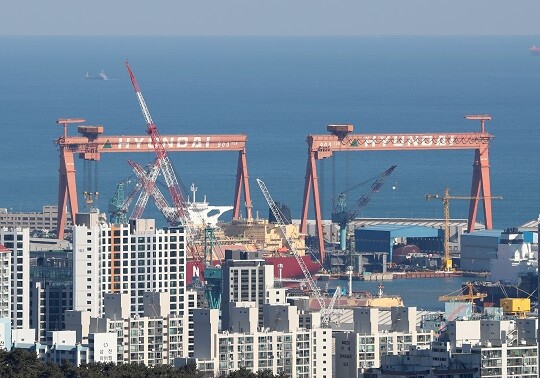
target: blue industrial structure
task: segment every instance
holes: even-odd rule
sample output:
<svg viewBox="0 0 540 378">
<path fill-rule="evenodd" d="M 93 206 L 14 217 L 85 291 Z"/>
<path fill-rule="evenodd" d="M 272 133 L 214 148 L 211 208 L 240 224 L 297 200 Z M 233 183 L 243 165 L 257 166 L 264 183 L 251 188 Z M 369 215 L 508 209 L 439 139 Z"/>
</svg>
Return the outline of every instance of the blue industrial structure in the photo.
<svg viewBox="0 0 540 378">
<path fill-rule="evenodd" d="M 355 250 L 358 252 L 387 252 L 391 262 L 393 257 L 392 251 L 396 240 L 406 238 L 409 243 L 417 245 L 421 243 L 424 247 L 429 248 L 429 252 L 442 252 L 444 240 L 444 231 L 437 228 L 433 228 L 413 225 L 403 225 L 382 224 L 360 228 L 355 229 Z M 410 242 L 414 239 L 414 243 Z"/>
</svg>

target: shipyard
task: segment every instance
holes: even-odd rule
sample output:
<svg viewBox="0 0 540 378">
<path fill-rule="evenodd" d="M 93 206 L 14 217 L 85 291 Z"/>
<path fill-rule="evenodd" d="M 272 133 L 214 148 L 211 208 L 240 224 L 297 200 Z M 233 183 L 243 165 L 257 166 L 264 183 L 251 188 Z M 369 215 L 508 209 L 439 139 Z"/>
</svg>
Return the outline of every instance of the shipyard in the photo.
<svg viewBox="0 0 540 378">
<path fill-rule="evenodd" d="M 234 0 L 229 4 L 130 4 L 121 12 L 109 3 L 110 14 L 91 18 L 97 3 L 75 15 L 71 9 L 57 9 L 63 25 L 44 9 L 38 10 L 51 26 L 35 20 L 45 33 L 12 24 L 14 36 L 0 28 L 6 55 L 0 62 L 3 141 L 0 182 L 0 377 L 14 377 L 375 378 L 535 378 L 540 375 L 539 276 L 540 198 L 538 168 L 539 108 L 535 89 L 540 85 L 538 28 L 521 5 L 483 4 L 403 4 L 394 0 L 379 4 L 289 4 L 249 5 Z M 519 9 L 522 25 L 510 25 L 506 17 Z"/>
<path fill-rule="evenodd" d="M 68 344 L 87 335 L 115 346 L 97 361 L 144 362 L 148 364 L 171 364 L 179 368 L 192 364 L 203 374 L 218 374 L 243 368 L 266 369 L 290 376 L 319 376 L 314 369 L 332 371 L 332 375 L 384 376 L 385 369 L 411 369 L 395 350 L 408 351 L 406 356 L 421 356 L 443 347 L 449 363 L 441 372 L 455 372 L 452 363 L 471 376 L 485 370 L 472 356 L 484 353 L 484 340 L 475 343 L 457 336 L 458 328 L 481 335 L 483 326 L 496 327 L 501 333 L 489 338 L 489 350 L 500 344 L 500 353 L 514 353 L 512 348 L 536 357 L 538 282 L 538 221 L 505 230 L 493 230 L 491 200 L 503 198 L 491 195 L 488 158 L 477 158 L 486 153 L 494 136 L 485 131 L 491 115 L 467 115 L 463 118 L 480 122 L 479 132 L 466 134 L 354 135 L 354 125 L 328 125 L 326 134 L 307 136 L 308 156 L 301 219 L 293 219 L 289 206 L 275 201 L 263 180 L 255 179 L 267 204 L 268 216 L 254 215 L 248 171 L 247 135 L 159 136 L 133 71 L 125 64 L 147 125 L 148 136 L 107 136 L 104 126 L 88 126 L 82 118 L 58 118 L 64 134 L 54 141 L 60 152 L 58 205 L 45 205 L 42 213 L 19 213 L 0 210 L 0 239 L 7 249 L 15 244 L 9 240 L 23 240 L 30 268 L 32 287 L 29 299 L 19 298 L 21 308 L 33 314 L 12 337 L 13 347 L 25 349 L 22 337 L 39 340 L 38 357 L 57 353 L 54 339 Z M 338 153 L 374 149 L 454 149 L 475 151 L 471 196 L 451 195 L 448 187 L 441 193 L 424 195 L 426 200 L 441 202 L 445 218 L 363 218 L 358 216 L 397 168 L 396 164 L 373 177 L 340 192 L 334 202 L 331 219 L 323 219 L 316 162 Z M 211 205 L 192 182 L 188 192 L 181 187 L 167 155 L 187 149 L 196 152 L 231 151 L 239 153 L 233 205 Z M 77 157 L 89 165 L 101 161 L 101 153 L 155 151 L 157 161 L 145 167 L 128 159 L 137 181 L 128 192 L 128 180 L 119 181 L 105 213 L 98 209 L 97 169 L 86 175 L 82 190 L 84 204 L 78 205 L 76 170 L 68 168 Z M 384 292 L 391 282 L 427 284 L 461 277 L 463 285 L 451 293 L 438 293 L 443 306 L 412 307 L 402 295 Z M 165 328 L 138 346 L 98 325 L 119 318 L 178 324 L 173 334 L 183 334 L 183 338 L 167 338 Z M 302 359 L 306 352 L 279 344 L 279 340 L 300 336 L 309 349 L 316 343 L 325 351 L 335 350 L 332 359 Z M 450 200 L 469 201 L 468 219 L 450 218 Z M 168 225 L 160 229 L 155 220 L 143 217 L 147 202 L 153 201 Z M 536 358 L 520 361 L 523 376 L 536 374 Z M 253 351 L 224 358 L 221 345 Z M 59 308 L 44 300 L 55 293 L 69 299 Z M 162 175 L 173 203 L 171 205 L 157 185 L 158 172 Z M 259 359 L 255 359 L 255 345 L 243 343 L 249 338 L 259 337 Z M 358 290 L 362 282 L 377 282 L 376 291 Z M 530 333 L 514 346 L 508 335 Z M 476 221 L 478 205 L 484 208 L 484 224 Z M 307 219 L 307 208 L 312 200 L 316 219 Z M 393 345 L 389 337 L 410 340 L 401 346 Z M 85 361 L 80 348 L 74 363 Z M 263 346 L 261 337 L 278 344 Z M 219 350 L 207 343 L 214 338 Z M 204 343 L 193 334 L 206 335 Z M 359 187 L 365 193 L 352 195 Z M 231 211 L 232 221 L 223 219 Z M 75 127 L 79 136 L 69 135 Z M 97 279 L 100 285 L 88 284 Z"/>
</svg>

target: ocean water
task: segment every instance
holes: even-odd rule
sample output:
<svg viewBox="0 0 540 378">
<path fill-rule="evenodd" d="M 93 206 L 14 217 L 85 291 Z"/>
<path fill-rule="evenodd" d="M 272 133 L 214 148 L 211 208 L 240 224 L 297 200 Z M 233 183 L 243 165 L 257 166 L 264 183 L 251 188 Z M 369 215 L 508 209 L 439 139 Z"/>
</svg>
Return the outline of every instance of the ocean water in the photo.
<svg viewBox="0 0 540 378">
<path fill-rule="evenodd" d="M 306 160 L 306 135 L 326 133 L 327 123 L 353 123 L 357 132 L 373 133 L 426 132 L 461 132 L 478 130 L 480 124 L 462 119 L 464 115 L 490 113 L 493 117 L 486 127 L 495 137 L 490 149 L 492 193 L 505 199 L 492 202 L 496 228 L 514 227 L 539 216 L 539 179 L 540 57 L 529 56 L 528 47 L 539 40 L 533 37 L 341 37 L 324 38 L 174 37 L 85 37 L 1 37 L 0 42 L 0 125 L 2 145 L 0 152 L 0 208 L 38 212 L 44 204 L 56 204 L 58 181 L 58 150 L 52 143 L 63 131 L 54 121 L 63 117 L 83 117 L 91 125 L 104 125 L 106 134 L 144 134 L 146 127 L 123 63 L 128 58 L 160 134 L 219 133 L 245 133 L 248 137 L 247 157 L 254 211 L 266 218 L 268 210 L 254 178 L 262 178 L 275 200 L 287 203 L 296 219 L 300 216 Z M 425 193 L 440 193 L 448 186 L 453 194 L 469 195 L 474 151 L 404 152 L 343 153 L 319 164 L 324 217 L 330 218 L 333 195 L 375 175 L 394 164 L 399 166 L 362 212 L 362 216 L 442 217 L 442 203 L 425 201 Z M 170 156 L 185 188 L 194 182 L 210 203 L 222 205 L 233 203 L 237 155 L 233 153 L 177 153 Z M 118 182 L 133 178 L 127 158 L 146 164 L 153 160 L 153 154 L 103 155 L 98 171 L 99 207 L 105 210 Z M 468 201 L 452 201 L 451 217 L 467 218 Z M 102 69 L 111 77 L 108 81 L 81 80 L 85 73 L 98 74 Z M 77 162 L 79 191 L 83 191 L 83 163 Z M 146 215 L 163 220 L 153 205 L 149 204 Z M 367 185 L 350 194 L 351 201 L 368 189 Z"/>
</svg>

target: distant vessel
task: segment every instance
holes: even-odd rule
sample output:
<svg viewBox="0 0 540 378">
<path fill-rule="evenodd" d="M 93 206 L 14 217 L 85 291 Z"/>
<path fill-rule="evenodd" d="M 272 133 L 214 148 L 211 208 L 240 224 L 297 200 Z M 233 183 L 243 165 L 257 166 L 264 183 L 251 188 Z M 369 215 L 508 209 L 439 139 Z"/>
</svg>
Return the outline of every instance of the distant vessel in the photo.
<svg viewBox="0 0 540 378">
<path fill-rule="evenodd" d="M 206 200 L 206 195 L 202 202 L 196 202 L 196 192 L 198 189 L 193 183 L 190 188 L 193 197 L 191 203 L 188 198 L 186 210 L 189 214 L 194 226 L 198 227 L 202 227 L 208 225 L 212 227 L 216 227 L 219 217 L 224 213 L 233 209 L 233 206 L 210 206 Z"/>
<path fill-rule="evenodd" d="M 186 281 L 188 285 L 192 283 L 194 277 L 204 278 L 204 263 L 199 257 L 203 255 L 204 241 L 207 234 L 201 232 L 207 225 L 215 230 L 212 263 L 213 267 L 221 264 L 220 258 L 222 258 L 226 250 L 243 250 L 249 252 L 263 251 L 262 256 L 266 263 L 274 266 L 274 277 L 286 279 L 304 279 L 304 274 L 295 256 L 285 247 L 277 225 L 261 219 L 248 220 L 238 220 L 228 223 L 221 223 L 219 219 L 222 214 L 233 209 L 233 206 L 210 206 L 205 195 L 203 201 L 197 201 L 196 194 L 198 189 L 193 183 L 190 188 L 193 197 L 187 200 L 185 210 L 189 215 L 193 224 L 198 231 L 196 238 L 196 254 L 188 255 L 186 267 Z M 313 275 L 321 269 L 321 264 L 310 256 L 305 254 L 305 245 L 298 232 L 297 226 L 288 223 L 285 227 L 290 238 L 294 240 L 296 249 L 300 251 L 300 258 L 309 272 Z M 166 211 L 172 211 L 171 207 Z"/>
<path fill-rule="evenodd" d="M 532 54 L 530 55 L 540 55 L 540 47 L 535 46 L 537 45 L 533 45 L 529 48 L 529 52 Z"/>
<path fill-rule="evenodd" d="M 108 76 L 105 74 L 104 70 L 100 70 L 102 71 L 96 76 L 89 74 L 89 72 L 85 72 L 87 73 L 83 76 L 83 79 L 87 79 L 102 80 L 109 80 Z"/>
<path fill-rule="evenodd" d="M 278 281 L 280 276 L 284 279 L 300 279 L 304 278 L 303 272 L 295 257 L 291 255 L 286 255 L 281 257 L 264 257 L 265 262 L 274 266 L 274 276 Z M 194 259 L 188 259 L 186 266 L 186 284 L 191 284 L 194 277 L 204 278 L 204 264 L 202 261 Z M 315 274 L 321 267 L 319 262 L 314 261 L 308 256 L 302 256 L 300 257 L 311 274 Z M 215 260 L 211 262 L 213 266 L 220 265 L 220 260 Z"/>
<path fill-rule="evenodd" d="M 497 258 L 492 260 L 489 281 L 473 282 L 472 284 L 481 292 L 488 295 L 479 305 L 488 306 L 500 306 L 500 300 L 504 298 L 530 298 L 534 301 L 538 301 L 538 251 L 532 249 L 532 243 L 533 237 L 531 232 L 523 232 L 518 229 L 507 229 L 501 235 L 497 253 Z M 467 284 L 465 282 L 463 289 Z"/>
<path fill-rule="evenodd" d="M 352 309 L 360 307 L 386 308 L 397 307 L 403 307 L 404 303 L 401 297 L 397 295 L 388 295 L 383 292 L 384 285 L 377 285 L 378 293 L 375 295 L 369 292 L 354 292 L 349 295 L 338 297 L 335 302 L 334 308 L 339 309 Z M 320 310 L 320 302 L 314 297 L 309 295 L 308 305 L 311 310 Z M 328 307 L 332 299 L 331 297 L 324 297 L 323 300 Z"/>
</svg>

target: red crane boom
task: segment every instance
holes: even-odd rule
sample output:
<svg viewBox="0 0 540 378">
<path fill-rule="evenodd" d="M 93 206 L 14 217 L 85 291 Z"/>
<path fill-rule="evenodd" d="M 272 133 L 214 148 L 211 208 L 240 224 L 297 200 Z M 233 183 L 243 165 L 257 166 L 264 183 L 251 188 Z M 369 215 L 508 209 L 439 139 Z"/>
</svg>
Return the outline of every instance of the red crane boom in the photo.
<svg viewBox="0 0 540 378">
<path fill-rule="evenodd" d="M 143 115 L 147 124 L 147 132 L 151 138 L 153 147 L 157 157 L 156 163 L 158 163 L 161 170 L 172 199 L 174 211 L 176 211 L 177 221 L 183 224 L 186 224 L 186 215 L 184 211 L 184 201 L 182 193 L 171 163 L 168 157 L 157 127 L 153 121 L 136 79 L 127 61 L 125 64 L 127 69 L 133 86 Z M 154 180 L 154 184 L 150 184 L 149 186 L 155 185 L 155 180 L 157 176 L 151 175 L 150 179 Z M 151 190 L 153 188 L 146 188 Z M 149 195 L 148 191 L 146 195 Z"/>
</svg>

